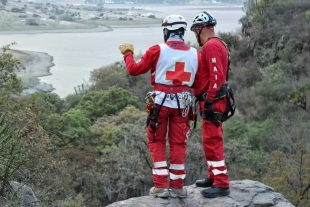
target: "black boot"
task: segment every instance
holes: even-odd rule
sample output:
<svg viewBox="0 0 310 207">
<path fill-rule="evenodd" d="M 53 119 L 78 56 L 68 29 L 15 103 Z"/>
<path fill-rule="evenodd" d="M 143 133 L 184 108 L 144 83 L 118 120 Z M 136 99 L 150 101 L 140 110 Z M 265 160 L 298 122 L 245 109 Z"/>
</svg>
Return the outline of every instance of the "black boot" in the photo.
<svg viewBox="0 0 310 207">
<path fill-rule="evenodd" d="M 201 191 L 201 193 L 204 197 L 209 198 L 215 198 L 219 196 L 227 196 L 231 193 L 230 192 L 229 188 L 222 188 L 214 186 L 210 187 L 212 188 L 205 189 Z"/>
<path fill-rule="evenodd" d="M 195 184 L 196 184 L 196 187 L 211 187 L 213 185 L 214 179 L 213 179 L 207 178 L 209 179 L 197 180 Z"/>
</svg>

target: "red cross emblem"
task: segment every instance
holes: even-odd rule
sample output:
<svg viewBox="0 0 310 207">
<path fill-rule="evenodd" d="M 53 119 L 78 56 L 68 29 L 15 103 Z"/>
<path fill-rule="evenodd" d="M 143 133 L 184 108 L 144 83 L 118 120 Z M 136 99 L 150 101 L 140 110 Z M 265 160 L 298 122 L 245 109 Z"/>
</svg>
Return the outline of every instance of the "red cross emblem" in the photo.
<svg viewBox="0 0 310 207">
<path fill-rule="evenodd" d="M 167 71 L 166 74 L 166 80 L 168 80 L 172 81 L 173 85 L 183 85 L 183 82 L 190 82 L 191 74 L 191 72 L 185 72 L 185 62 L 176 62 L 175 65 L 175 70 L 171 71 Z"/>
</svg>

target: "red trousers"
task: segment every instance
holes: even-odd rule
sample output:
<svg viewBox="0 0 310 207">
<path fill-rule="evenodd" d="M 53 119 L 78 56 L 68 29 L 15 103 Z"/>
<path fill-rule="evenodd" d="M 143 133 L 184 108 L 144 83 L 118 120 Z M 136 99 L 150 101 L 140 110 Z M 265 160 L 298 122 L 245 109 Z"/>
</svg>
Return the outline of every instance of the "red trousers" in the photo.
<svg viewBox="0 0 310 207">
<path fill-rule="evenodd" d="M 185 167 L 186 149 L 186 143 L 189 136 L 190 130 L 188 115 L 185 117 L 179 114 L 179 110 L 177 109 L 163 106 L 160 110 L 159 115 L 157 121 L 160 123 L 154 133 L 150 126 L 147 127 L 148 145 L 151 156 L 154 164 L 153 171 L 153 181 L 156 188 L 182 188 L 184 185 L 184 179 L 186 175 Z M 170 156 L 170 164 L 168 168 L 166 155 L 166 139 L 168 139 Z M 181 113 L 182 115 L 182 109 L 180 109 Z"/>
<path fill-rule="evenodd" d="M 227 172 L 227 168 L 225 162 L 224 153 L 223 130 L 222 125 L 217 128 L 212 121 L 203 119 L 202 130 L 202 140 L 206 161 L 208 165 L 208 178 L 214 179 L 213 185 L 218 187 L 227 188 L 229 187 L 229 177 Z M 226 98 L 225 100 L 221 100 L 217 102 L 213 105 L 214 111 L 223 112 L 225 111 L 226 103 Z M 203 106 L 204 103 L 200 103 L 200 106 Z"/>
</svg>

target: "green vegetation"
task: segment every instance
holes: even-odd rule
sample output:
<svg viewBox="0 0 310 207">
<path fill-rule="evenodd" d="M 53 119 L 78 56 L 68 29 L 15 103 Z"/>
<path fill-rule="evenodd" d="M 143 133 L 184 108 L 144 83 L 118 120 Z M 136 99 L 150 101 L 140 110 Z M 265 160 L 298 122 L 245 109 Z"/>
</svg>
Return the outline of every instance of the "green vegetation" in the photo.
<svg viewBox="0 0 310 207">
<path fill-rule="evenodd" d="M 151 160 L 148 150 L 145 127 L 146 115 L 144 111 L 144 95 L 151 90 L 149 83 L 150 74 L 134 77 L 128 76 L 123 63 L 119 62 L 92 71 L 90 83 L 76 87 L 76 94 L 70 95 L 63 100 L 56 94 L 37 93 L 26 96 L 18 96 L 22 86 L 13 72 L 22 68 L 19 62 L 10 55 L 9 46 L 5 46 L 0 54 L 0 75 L 1 94 L 0 103 L 2 115 L 0 121 L 0 142 L 2 143 L 0 153 L 0 196 L 14 199 L 4 191 L 9 180 L 21 181 L 33 188 L 43 206 L 104 206 L 110 203 L 132 197 L 146 195 L 152 185 Z M 310 167 L 310 124 L 309 120 L 310 102 L 310 76 L 309 69 L 310 55 L 309 36 L 310 26 L 308 22 L 310 3 L 302 0 L 262 0 L 258 2 L 249 0 L 246 8 L 247 15 L 240 20 L 243 26 L 241 34 L 221 33 L 220 35 L 227 43 L 231 51 L 231 61 L 230 84 L 235 89 L 238 110 L 233 118 L 224 123 L 225 151 L 231 180 L 248 179 L 258 180 L 274 188 L 297 207 L 310 207 Z M 194 184 L 195 179 L 205 176 L 203 151 L 201 144 L 200 119 L 188 142 L 186 185 Z"/>
<path fill-rule="evenodd" d="M 24 69 L 20 62 L 16 59 L 12 57 L 14 56 L 9 52 L 8 53 L 10 45 L 9 45 L 2 47 L 2 51 L 0 54 L 0 92 L 3 93 L 16 93 L 21 92 L 21 80 L 17 78 L 16 73 L 14 72 Z"/>
<path fill-rule="evenodd" d="M 237 92 L 238 116 L 234 117 L 238 124 L 243 123 L 242 130 L 233 126 L 234 122 L 227 123 L 226 130 L 226 137 L 236 137 L 250 146 L 243 156 L 245 162 L 237 167 L 241 167 L 242 178 L 248 178 L 258 180 L 273 187 L 280 192 L 290 201 L 297 206 L 305 207 L 310 205 L 309 194 L 309 154 L 309 112 L 310 94 L 309 85 L 310 77 L 308 64 L 310 51 L 309 44 L 309 24 L 305 18 L 310 8 L 310 3 L 302 0 L 289 1 L 269 0 L 262 0 L 258 2 L 249 0 L 247 4 L 247 15 L 240 20 L 243 26 L 241 39 L 232 50 L 232 66 L 231 83 Z M 231 37 L 228 41 L 235 41 Z M 239 130 L 237 132 L 231 129 Z"/>
</svg>

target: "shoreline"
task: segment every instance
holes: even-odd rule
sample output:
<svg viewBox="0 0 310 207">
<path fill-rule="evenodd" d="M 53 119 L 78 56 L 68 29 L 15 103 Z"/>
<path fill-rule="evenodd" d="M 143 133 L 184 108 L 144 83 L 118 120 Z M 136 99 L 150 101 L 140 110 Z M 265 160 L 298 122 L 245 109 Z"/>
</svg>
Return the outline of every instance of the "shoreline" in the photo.
<svg viewBox="0 0 310 207">
<path fill-rule="evenodd" d="M 23 50 L 19 50 L 11 49 L 11 52 L 18 56 L 19 55 L 18 59 L 26 69 L 25 71 L 18 72 L 17 75 L 23 82 L 24 89 L 22 94 L 29 94 L 37 92 L 44 92 L 49 93 L 55 90 L 52 84 L 45 83 L 41 81 L 40 77 L 48 76 L 53 75 L 50 71 L 55 64 L 53 62 L 53 57 L 47 53 Z M 145 22 L 141 24 L 115 24 L 111 22 L 113 24 L 98 26 L 94 28 L 81 28 L 49 29 L 43 29 L 29 30 L 25 30 L 18 28 L 22 30 L 15 30 L 5 31 L 0 31 L 0 39 L 2 35 L 34 34 L 53 33 L 96 33 L 113 31 L 113 30 L 125 28 L 151 28 L 158 27 L 158 23 L 147 23 Z M 240 8 L 238 5 L 231 10 L 239 10 Z M 186 10 L 194 9 L 195 5 L 191 5 L 191 8 L 186 8 Z"/>
<path fill-rule="evenodd" d="M 24 95 L 31 94 L 37 92 L 51 92 L 56 89 L 50 84 L 45 83 L 40 81 L 39 77 L 42 77 L 52 75 L 49 69 L 56 65 L 53 62 L 53 56 L 49 55 L 48 53 L 32 51 L 12 49 L 9 51 L 13 54 L 14 58 L 18 59 L 25 68 L 25 70 L 21 70 L 16 73 L 17 77 L 21 79 L 24 88 L 21 94 Z"/>
<path fill-rule="evenodd" d="M 0 35 L 20 34 L 34 34 L 53 33 L 91 33 L 104 32 L 108 32 L 113 31 L 114 28 L 143 28 L 158 27 L 158 24 L 154 24 L 156 23 L 152 24 L 144 24 L 138 25 L 140 24 L 132 25 L 116 25 L 104 26 L 100 26 L 96 28 L 89 29 L 58 29 L 52 30 L 54 29 L 48 30 L 43 30 L 45 29 L 39 30 L 20 30 L 4 31 L 0 31 Z"/>
<path fill-rule="evenodd" d="M 31 93 L 40 92 L 50 93 L 55 89 L 52 84 L 45 83 L 40 80 L 40 77 L 43 77 L 53 75 L 50 71 L 53 66 L 56 66 L 53 62 L 53 56 L 49 55 L 48 53 L 42 52 L 24 50 L 10 49 L 10 51 L 16 59 L 18 59 L 25 68 L 26 69 L 16 72 L 18 79 L 19 77 L 22 81 L 24 89 L 21 94 L 24 95 L 33 94 Z M 52 33 L 83 33 L 106 32 L 113 31 L 114 28 L 142 28 L 157 27 L 157 24 L 147 24 L 143 25 L 120 25 L 102 26 L 92 29 L 82 29 L 50 30 L 37 30 L 27 31 L 23 30 L 17 31 L 0 31 L 0 35 L 17 34 L 29 34 Z"/>
<path fill-rule="evenodd" d="M 108 26 L 98 26 L 97 28 L 87 29 L 58 29 L 52 30 L 54 29 L 49 29 L 43 30 L 45 29 L 37 30 L 20 30 L 4 31 L 0 31 L 0 35 L 19 34 L 31 34 L 50 33 L 85 33 L 104 32 L 108 32 L 113 30 L 112 27 Z"/>
</svg>

